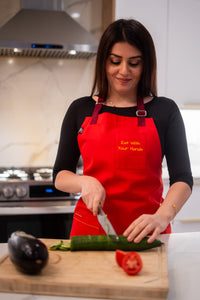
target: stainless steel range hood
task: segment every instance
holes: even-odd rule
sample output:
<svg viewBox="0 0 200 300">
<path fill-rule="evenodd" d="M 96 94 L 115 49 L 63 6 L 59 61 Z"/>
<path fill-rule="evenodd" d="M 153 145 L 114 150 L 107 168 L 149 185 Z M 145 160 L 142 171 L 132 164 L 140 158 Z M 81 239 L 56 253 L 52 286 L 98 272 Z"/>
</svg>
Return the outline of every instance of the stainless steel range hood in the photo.
<svg viewBox="0 0 200 300">
<path fill-rule="evenodd" d="M 0 56 L 36 57 L 49 58 L 61 58 L 65 59 L 74 58 L 89 58 L 95 55 L 97 50 L 98 40 L 88 32 L 64 11 L 36 9 L 26 9 L 22 8 L 12 19 L 10 19 L 6 24 L 0 28 Z"/>
</svg>

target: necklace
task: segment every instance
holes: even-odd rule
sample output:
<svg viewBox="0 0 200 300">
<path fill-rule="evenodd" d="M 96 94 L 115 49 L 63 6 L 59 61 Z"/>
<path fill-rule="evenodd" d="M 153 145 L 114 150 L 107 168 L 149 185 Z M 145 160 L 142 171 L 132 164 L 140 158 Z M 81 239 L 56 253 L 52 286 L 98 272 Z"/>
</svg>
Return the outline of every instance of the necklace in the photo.
<svg viewBox="0 0 200 300">
<path fill-rule="evenodd" d="M 115 107 L 115 106 L 112 101 L 108 101 L 106 100 L 104 104 L 110 106 Z"/>
<path fill-rule="evenodd" d="M 114 103 L 110 100 L 106 100 L 103 104 L 108 106 L 115 107 L 131 107 L 137 105 L 137 103 L 135 104 L 136 103 L 126 104 L 128 105 L 123 105 L 119 106 Z"/>
</svg>

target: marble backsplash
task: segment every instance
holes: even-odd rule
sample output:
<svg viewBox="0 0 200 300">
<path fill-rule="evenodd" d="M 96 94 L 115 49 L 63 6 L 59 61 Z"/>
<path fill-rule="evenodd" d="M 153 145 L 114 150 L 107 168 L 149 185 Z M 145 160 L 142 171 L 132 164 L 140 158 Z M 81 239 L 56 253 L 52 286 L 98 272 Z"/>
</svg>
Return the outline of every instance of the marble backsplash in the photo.
<svg viewBox="0 0 200 300">
<path fill-rule="evenodd" d="M 75 99 L 82 96 L 90 94 L 93 79 L 94 63 L 94 59 L 86 60 L 78 60 L 74 59 L 70 60 L 23 58 L 0 58 L 0 128 L 1 132 L 0 145 L 0 167 L 45 166 L 52 166 L 54 162 L 57 150 L 61 126 L 63 118 L 70 103 Z"/>
</svg>

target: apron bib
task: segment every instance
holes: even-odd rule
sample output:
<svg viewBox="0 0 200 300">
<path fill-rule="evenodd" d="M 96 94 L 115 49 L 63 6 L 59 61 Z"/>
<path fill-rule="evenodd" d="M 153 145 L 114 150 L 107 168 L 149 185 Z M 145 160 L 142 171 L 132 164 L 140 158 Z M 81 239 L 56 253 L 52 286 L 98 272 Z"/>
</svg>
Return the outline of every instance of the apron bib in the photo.
<svg viewBox="0 0 200 300">
<path fill-rule="evenodd" d="M 103 209 L 114 228 L 117 234 L 122 234 L 132 222 L 142 214 L 154 214 L 164 199 L 162 197 L 163 190 L 161 160 L 162 162 L 162 156 L 160 142 L 157 130 L 152 118 L 144 118 L 147 113 L 143 110 L 144 106 L 140 107 L 137 112 L 137 117 L 133 117 L 121 116 L 106 112 L 101 114 L 97 114 L 102 107 L 97 104 L 94 111 L 92 117 L 86 117 L 79 131 L 78 137 L 78 141 L 84 167 L 83 174 L 94 177 L 100 181 L 105 189 L 106 193 L 106 197 Z M 97 219 L 87 208 L 81 197 L 77 203 L 74 213 L 71 235 L 106 234 L 99 223 Z M 164 233 L 170 233 L 171 229 L 169 224 Z"/>
</svg>

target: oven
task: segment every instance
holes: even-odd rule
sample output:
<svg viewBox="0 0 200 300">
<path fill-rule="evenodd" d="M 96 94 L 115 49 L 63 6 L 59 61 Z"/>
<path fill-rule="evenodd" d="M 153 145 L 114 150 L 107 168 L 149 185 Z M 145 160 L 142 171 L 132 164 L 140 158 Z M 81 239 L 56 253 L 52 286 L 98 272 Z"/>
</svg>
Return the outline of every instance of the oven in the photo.
<svg viewBox="0 0 200 300">
<path fill-rule="evenodd" d="M 68 239 L 70 234 L 74 210 L 76 202 L 80 195 L 61 192 L 55 188 L 52 182 L 52 168 L 1 168 L 0 171 L 0 242 L 6 242 L 11 233 L 17 230 L 21 230 L 33 235 L 38 238 Z"/>
</svg>

